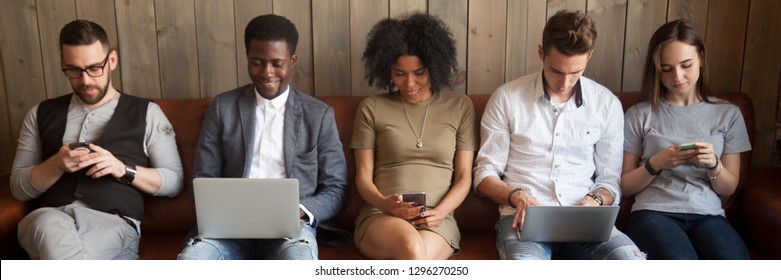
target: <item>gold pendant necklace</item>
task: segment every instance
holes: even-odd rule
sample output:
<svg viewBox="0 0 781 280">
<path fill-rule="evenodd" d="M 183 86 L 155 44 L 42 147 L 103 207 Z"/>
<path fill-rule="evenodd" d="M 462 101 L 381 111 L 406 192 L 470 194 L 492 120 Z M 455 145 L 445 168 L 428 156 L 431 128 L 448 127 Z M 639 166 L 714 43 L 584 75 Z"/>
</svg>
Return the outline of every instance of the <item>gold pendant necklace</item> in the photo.
<svg viewBox="0 0 781 280">
<path fill-rule="evenodd" d="M 416 147 L 418 148 L 422 148 L 423 146 L 423 134 L 425 129 L 430 101 L 433 96 L 430 96 L 428 100 L 427 99 L 427 103 L 425 111 L 423 123 L 421 128 L 421 132 L 419 136 L 418 135 L 411 121 L 408 113 L 406 107 L 404 99 L 400 96 L 401 102 L 403 106 L 406 118 L 416 138 Z"/>
</svg>

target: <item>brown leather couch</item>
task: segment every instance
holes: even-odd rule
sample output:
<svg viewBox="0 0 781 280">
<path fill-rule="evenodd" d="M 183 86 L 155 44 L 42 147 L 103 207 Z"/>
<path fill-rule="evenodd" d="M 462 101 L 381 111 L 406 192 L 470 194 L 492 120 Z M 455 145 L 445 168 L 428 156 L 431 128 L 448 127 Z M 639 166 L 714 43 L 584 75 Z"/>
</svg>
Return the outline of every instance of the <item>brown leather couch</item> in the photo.
<svg viewBox="0 0 781 280">
<path fill-rule="evenodd" d="M 742 155 L 742 183 L 737 195 L 725 200 L 728 217 L 741 232 L 755 259 L 781 259 L 781 207 L 781 169 L 773 168 L 756 169 L 750 167 L 751 151 Z M 139 256 L 143 259 L 174 259 L 182 247 L 184 238 L 195 222 L 194 209 L 190 191 L 192 186 L 188 181 L 185 192 L 174 198 L 164 198 L 145 196 L 145 215 L 142 225 L 142 235 Z M 494 224 L 498 218 L 497 204 L 470 192 L 466 200 L 455 212 L 462 234 L 462 252 L 450 259 L 497 259 Z M 191 178 L 194 150 L 210 98 L 196 99 L 162 99 L 156 100 L 172 123 L 176 134 L 178 148 L 184 165 L 185 178 Z M 346 155 L 350 179 L 349 198 L 344 209 L 335 221 L 339 227 L 351 233 L 354 228 L 354 220 L 363 201 L 353 189 L 354 163 L 349 147 L 352 132 L 353 118 L 361 97 L 321 97 L 323 101 L 334 107 L 337 124 Z M 17 223 L 35 207 L 35 202 L 18 202 L 11 197 L 9 189 L 9 175 L 0 176 L 0 258 L 5 259 L 27 258 L 25 252 L 19 247 L 16 236 Z M 320 244 L 320 259 L 364 259 L 354 247 L 339 248 Z M 747 94 L 719 94 L 740 107 L 749 128 L 754 127 L 754 112 L 752 103 Z M 489 96 L 485 95 L 470 95 L 479 118 L 482 114 Z M 617 93 L 626 109 L 637 102 L 638 93 Z M 620 228 L 625 224 L 632 198 L 625 198 L 617 224 Z M 754 132 L 751 128 L 748 133 L 753 141 Z"/>
</svg>

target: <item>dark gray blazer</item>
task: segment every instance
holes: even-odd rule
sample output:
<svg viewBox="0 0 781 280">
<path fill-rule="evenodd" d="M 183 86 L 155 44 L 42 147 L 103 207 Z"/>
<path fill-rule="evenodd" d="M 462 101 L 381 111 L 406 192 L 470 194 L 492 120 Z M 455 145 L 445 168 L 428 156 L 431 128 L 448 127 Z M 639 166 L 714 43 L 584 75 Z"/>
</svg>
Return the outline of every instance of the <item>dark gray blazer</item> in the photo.
<svg viewBox="0 0 781 280">
<path fill-rule="evenodd" d="M 332 108 L 313 97 L 300 93 L 291 87 L 285 109 L 284 132 L 284 158 L 287 177 L 299 179 L 300 202 L 311 212 L 315 219 L 311 225 L 316 226 L 333 217 L 341 210 L 346 198 L 346 182 L 347 178 L 346 163 Z M 256 101 L 255 93 L 251 84 L 221 94 L 215 97 L 211 103 L 204 121 L 195 153 L 193 177 L 210 177 L 243 178 L 248 176 L 251 164 L 251 155 L 255 138 L 256 117 L 255 113 Z"/>
</svg>

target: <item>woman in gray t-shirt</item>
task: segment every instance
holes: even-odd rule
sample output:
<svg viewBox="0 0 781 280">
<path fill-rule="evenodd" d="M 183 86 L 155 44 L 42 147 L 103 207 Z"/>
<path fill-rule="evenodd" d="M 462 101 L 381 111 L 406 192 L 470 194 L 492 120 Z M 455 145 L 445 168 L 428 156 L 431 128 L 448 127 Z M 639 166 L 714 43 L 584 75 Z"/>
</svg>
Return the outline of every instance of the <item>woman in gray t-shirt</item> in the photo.
<svg viewBox="0 0 781 280">
<path fill-rule="evenodd" d="M 740 153 L 751 149 L 742 115 L 736 106 L 711 96 L 708 86 L 707 65 L 703 42 L 694 27 L 687 21 L 677 20 L 661 26 L 651 38 L 644 69 L 641 102 L 626 111 L 623 171 L 621 185 L 624 196 L 636 196 L 626 232 L 647 255 L 649 259 L 749 259 L 748 252 L 742 240 L 726 219 L 721 204 L 721 198 L 731 196 L 737 190 L 740 168 Z"/>
</svg>

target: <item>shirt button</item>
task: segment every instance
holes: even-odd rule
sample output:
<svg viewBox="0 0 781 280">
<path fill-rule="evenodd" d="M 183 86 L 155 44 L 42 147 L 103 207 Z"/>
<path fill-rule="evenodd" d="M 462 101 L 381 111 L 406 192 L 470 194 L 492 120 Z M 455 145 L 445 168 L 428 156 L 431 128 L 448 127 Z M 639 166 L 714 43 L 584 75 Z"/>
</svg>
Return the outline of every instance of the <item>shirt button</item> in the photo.
<svg viewBox="0 0 781 280">
<path fill-rule="evenodd" d="M 555 167 L 553 168 L 559 168 L 559 165 L 557 164 L 553 166 Z"/>
<path fill-rule="evenodd" d="M 559 192 L 558 197 L 562 197 L 562 194 L 560 193 Z"/>
<path fill-rule="evenodd" d="M 553 112 L 556 113 L 558 112 L 558 109 L 554 109 Z"/>
<path fill-rule="evenodd" d="M 559 133 L 555 133 L 555 136 L 559 136 Z"/>
</svg>

